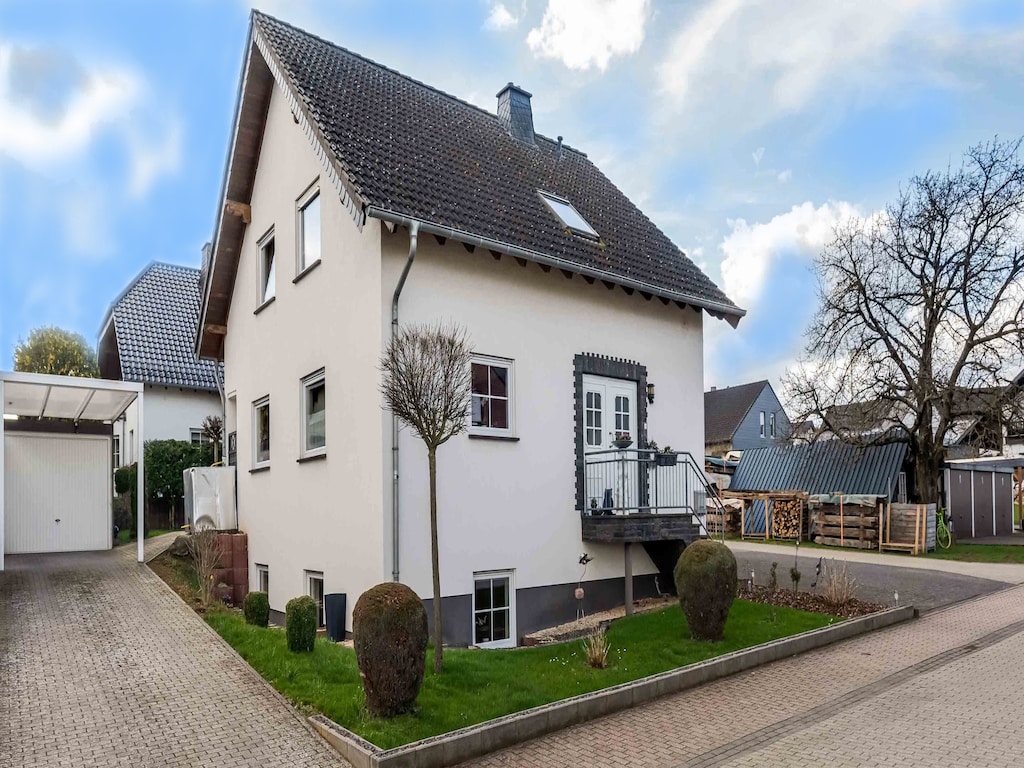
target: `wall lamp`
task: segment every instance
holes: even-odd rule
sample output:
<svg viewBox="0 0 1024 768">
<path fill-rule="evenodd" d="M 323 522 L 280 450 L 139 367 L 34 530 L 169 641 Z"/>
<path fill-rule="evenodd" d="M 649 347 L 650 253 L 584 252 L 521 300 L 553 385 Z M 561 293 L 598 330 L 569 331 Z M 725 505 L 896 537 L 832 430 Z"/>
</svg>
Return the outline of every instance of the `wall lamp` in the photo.
<svg viewBox="0 0 1024 768">
<path fill-rule="evenodd" d="M 646 393 L 647 399 L 649 404 L 653 404 L 655 397 L 655 385 L 652 383 L 648 383 L 646 389 Z"/>
</svg>

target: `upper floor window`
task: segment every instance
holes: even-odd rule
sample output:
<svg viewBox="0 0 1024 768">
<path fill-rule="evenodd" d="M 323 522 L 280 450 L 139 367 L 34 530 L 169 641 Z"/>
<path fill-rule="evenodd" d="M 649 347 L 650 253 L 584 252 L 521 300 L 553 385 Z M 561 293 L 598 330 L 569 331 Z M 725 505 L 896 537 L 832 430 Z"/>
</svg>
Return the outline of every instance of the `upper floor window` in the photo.
<svg viewBox="0 0 1024 768">
<path fill-rule="evenodd" d="M 762 439 L 766 437 L 766 411 L 761 411 L 759 415 L 759 435 Z"/>
<path fill-rule="evenodd" d="M 560 220 L 564 226 L 574 233 L 595 239 L 599 238 L 598 234 L 569 201 L 544 192 L 538 192 L 552 211 Z"/>
<path fill-rule="evenodd" d="M 209 440 L 206 436 L 202 428 L 190 428 L 190 443 L 193 445 L 199 445 L 205 442 L 209 442 Z"/>
<path fill-rule="evenodd" d="M 259 300 L 262 305 L 275 297 L 276 289 L 276 276 L 275 241 L 273 229 L 263 237 L 259 244 Z"/>
<path fill-rule="evenodd" d="M 318 186 L 314 185 L 298 200 L 298 272 L 302 271 L 319 261 L 321 257 L 321 217 L 320 196 Z"/>
<path fill-rule="evenodd" d="M 471 363 L 472 398 L 471 411 L 471 433 L 482 434 L 509 435 L 512 431 L 512 406 L 513 364 L 511 360 L 478 356 L 473 356 Z"/>
<path fill-rule="evenodd" d="M 302 406 L 303 410 L 302 429 L 302 443 L 304 456 L 322 453 L 326 446 L 326 429 L 325 425 L 326 407 L 326 397 L 325 374 L 323 368 L 302 380 Z"/>
<path fill-rule="evenodd" d="M 270 459 L 270 398 L 267 396 L 253 403 L 254 468 L 269 465 Z"/>
<path fill-rule="evenodd" d="M 776 438 L 776 414 L 773 412 L 769 414 L 769 433 L 771 438 L 774 439 Z"/>
</svg>

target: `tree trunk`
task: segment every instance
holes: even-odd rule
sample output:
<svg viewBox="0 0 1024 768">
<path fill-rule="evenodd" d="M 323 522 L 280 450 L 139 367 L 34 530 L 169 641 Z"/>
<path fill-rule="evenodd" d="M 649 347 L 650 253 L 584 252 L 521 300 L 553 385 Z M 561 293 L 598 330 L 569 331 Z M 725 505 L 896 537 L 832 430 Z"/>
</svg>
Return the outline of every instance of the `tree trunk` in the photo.
<svg viewBox="0 0 1024 768">
<path fill-rule="evenodd" d="M 430 505 L 431 551 L 433 590 L 434 661 L 434 673 L 439 673 L 443 671 L 443 648 L 442 601 L 440 581 L 437 509 L 436 468 L 436 448 L 428 446 Z"/>
<path fill-rule="evenodd" d="M 938 503 L 939 499 L 938 479 L 943 467 L 943 454 L 941 450 L 923 451 L 916 456 L 915 469 L 918 499 L 921 504 Z"/>
</svg>

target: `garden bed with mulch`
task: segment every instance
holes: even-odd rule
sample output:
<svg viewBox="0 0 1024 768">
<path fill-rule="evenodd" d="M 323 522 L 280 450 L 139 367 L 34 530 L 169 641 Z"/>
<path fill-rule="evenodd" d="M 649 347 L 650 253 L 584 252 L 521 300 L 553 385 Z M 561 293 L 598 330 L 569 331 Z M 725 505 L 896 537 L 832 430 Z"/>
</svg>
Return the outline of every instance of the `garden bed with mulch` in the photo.
<svg viewBox="0 0 1024 768">
<path fill-rule="evenodd" d="M 885 610 L 887 606 L 872 603 L 853 598 L 846 600 L 839 607 L 828 601 L 824 595 L 811 592 L 795 592 L 791 590 L 779 588 L 773 591 L 767 587 L 754 585 L 753 589 L 742 588 L 737 596 L 749 601 L 764 604 L 797 609 L 808 612 L 824 614 L 845 618 L 853 618 L 863 616 Z"/>
</svg>

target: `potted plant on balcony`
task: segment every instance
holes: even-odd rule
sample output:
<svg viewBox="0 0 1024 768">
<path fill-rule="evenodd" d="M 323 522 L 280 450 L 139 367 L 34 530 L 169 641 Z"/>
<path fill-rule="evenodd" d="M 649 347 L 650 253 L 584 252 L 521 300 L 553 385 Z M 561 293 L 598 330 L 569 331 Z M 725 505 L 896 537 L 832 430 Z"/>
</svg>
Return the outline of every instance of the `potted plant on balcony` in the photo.
<svg viewBox="0 0 1024 768">
<path fill-rule="evenodd" d="M 654 454 L 655 462 L 657 466 L 676 466 L 678 459 L 678 452 L 674 451 L 670 446 L 666 445 L 664 448 Z"/>
<path fill-rule="evenodd" d="M 633 439 L 628 431 L 617 431 L 615 434 L 615 438 L 612 442 L 617 449 L 622 450 L 629 448 L 633 443 Z"/>
</svg>

